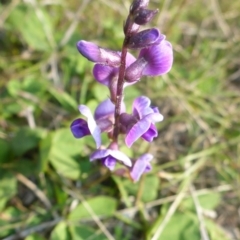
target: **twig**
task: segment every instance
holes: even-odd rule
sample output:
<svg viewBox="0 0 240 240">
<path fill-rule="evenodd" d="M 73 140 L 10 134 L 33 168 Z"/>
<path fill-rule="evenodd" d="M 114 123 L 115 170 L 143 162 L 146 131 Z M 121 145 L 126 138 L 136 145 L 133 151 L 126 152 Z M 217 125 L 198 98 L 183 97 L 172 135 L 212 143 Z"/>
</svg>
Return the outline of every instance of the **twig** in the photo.
<svg viewBox="0 0 240 240">
<path fill-rule="evenodd" d="M 187 188 L 189 187 L 187 183 L 177 196 L 174 201 L 171 205 L 168 211 L 163 220 L 156 231 L 154 235 L 151 239 L 152 240 L 158 240 L 164 229 L 170 220 L 173 215 L 176 211 L 179 205 L 182 201 L 186 195 Z"/>
<path fill-rule="evenodd" d="M 224 185 L 213 188 L 207 189 L 203 189 L 195 191 L 196 196 L 199 196 L 207 194 L 213 192 L 223 192 L 232 190 L 234 188 L 230 185 Z M 148 209 L 167 203 L 172 202 L 176 199 L 177 195 L 173 195 L 171 196 L 155 200 L 145 204 L 144 208 L 147 209 Z M 138 207 L 136 206 L 134 207 L 128 208 L 118 211 L 118 213 L 125 214 L 132 212 L 133 215 L 138 209 Z M 191 196 L 187 192 L 184 198 L 188 198 Z"/>
<path fill-rule="evenodd" d="M 35 184 L 23 175 L 19 173 L 16 176 L 16 177 L 18 180 L 19 181 L 31 190 L 39 199 L 45 206 L 48 210 L 52 210 L 52 206 L 51 203 L 43 192 L 38 188 L 36 184 Z M 56 218 L 58 218 L 57 213 L 53 212 L 53 216 Z"/>
<path fill-rule="evenodd" d="M 210 240 L 209 235 L 208 237 L 208 233 L 205 226 L 204 219 L 202 214 L 202 210 L 198 199 L 196 195 L 195 189 L 193 185 L 191 184 L 189 188 L 191 194 L 195 207 L 196 211 L 200 226 L 198 227 L 200 228 L 201 240 Z"/>
<path fill-rule="evenodd" d="M 99 228 L 105 235 L 108 239 L 109 240 L 115 240 L 115 239 L 111 234 L 100 220 L 98 216 L 96 215 L 91 207 L 87 202 L 84 197 L 80 194 L 78 194 L 71 190 L 67 189 L 64 190 L 73 197 L 80 200 L 83 205 L 85 208 L 89 213 L 93 219 L 96 224 L 97 224 Z"/>
<path fill-rule="evenodd" d="M 76 12 L 76 13 L 72 22 L 68 28 L 66 32 L 59 45 L 59 47 L 62 47 L 67 44 L 68 40 L 69 41 L 77 26 L 78 25 L 79 17 L 84 10 L 87 5 L 91 0 L 84 0 L 81 5 Z"/>
<path fill-rule="evenodd" d="M 222 15 L 219 4 L 218 0 L 211 0 L 211 5 L 214 16 L 218 24 L 225 36 L 225 37 L 229 38 L 230 34 L 231 36 L 231 31 L 229 27 L 225 21 L 225 20 Z"/>
<path fill-rule="evenodd" d="M 25 229 L 20 232 L 5 238 L 2 240 L 17 240 L 21 238 L 24 238 L 33 233 L 40 232 L 41 232 L 46 229 L 50 228 L 54 226 L 62 220 L 62 218 L 57 218 L 59 219 L 55 219 L 55 220 L 43 223 L 37 226 L 35 226 L 31 228 Z"/>
<path fill-rule="evenodd" d="M 36 125 L 33 113 L 33 108 L 30 106 L 29 106 L 21 112 L 20 115 L 21 116 L 26 118 L 28 123 L 29 127 L 32 129 L 36 128 Z"/>
</svg>

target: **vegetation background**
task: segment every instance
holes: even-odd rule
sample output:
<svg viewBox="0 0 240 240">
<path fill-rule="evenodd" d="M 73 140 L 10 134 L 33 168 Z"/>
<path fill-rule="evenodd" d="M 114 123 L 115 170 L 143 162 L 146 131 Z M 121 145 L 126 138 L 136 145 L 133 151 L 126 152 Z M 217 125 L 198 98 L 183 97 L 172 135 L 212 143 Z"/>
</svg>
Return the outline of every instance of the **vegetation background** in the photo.
<svg viewBox="0 0 240 240">
<path fill-rule="evenodd" d="M 173 45 L 175 58 L 173 67 L 170 73 L 162 77 L 142 79 L 140 83 L 128 89 L 125 97 L 128 107 L 137 95 L 148 95 L 166 118 L 159 126 L 159 136 L 150 146 L 143 142 L 136 144 L 133 149 L 122 149 L 131 156 L 148 151 L 154 155 L 153 171 L 136 184 L 129 180 L 112 175 L 97 164 L 89 163 L 88 157 L 94 148 L 93 140 L 89 137 L 79 140 L 74 139 L 70 133 L 69 126 L 72 120 L 79 116 L 78 103 L 86 104 L 93 109 L 99 102 L 108 96 L 108 89 L 95 83 L 91 70 L 93 65 L 81 56 L 75 47 L 77 40 L 84 39 L 117 50 L 121 48 L 123 37 L 122 24 L 127 15 L 130 4 L 130 0 L 11 0 L 0 0 L 0 239 L 11 240 L 15 239 L 38 240 L 102 240 L 106 239 L 127 240 L 240 240 L 240 232 L 240 61 L 240 1 L 212 0 L 151 0 L 149 5 L 151 9 L 159 8 L 160 12 L 154 19 L 150 26 L 157 26 Z"/>
</svg>

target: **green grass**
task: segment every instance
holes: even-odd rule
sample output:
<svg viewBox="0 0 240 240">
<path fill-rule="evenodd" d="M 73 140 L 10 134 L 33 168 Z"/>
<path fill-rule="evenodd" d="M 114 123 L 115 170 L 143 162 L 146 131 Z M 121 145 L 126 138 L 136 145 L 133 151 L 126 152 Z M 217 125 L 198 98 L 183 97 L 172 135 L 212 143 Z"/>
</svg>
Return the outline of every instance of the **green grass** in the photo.
<svg viewBox="0 0 240 240">
<path fill-rule="evenodd" d="M 69 128 L 71 121 L 80 115 L 77 108 L 79 103 L 86 104 L 93 109 L 99 102 L 108 96 L 106 89 L 95 82 L 91 73 L 93 64 L 80 56 L 75 46 L 77 41 L 81 39 L 93 41 L 101 46 L 119 50 L 123 41 L 122 24 L 127 15 L 130 1 L 64 1 L 31 1 L 6 0 L 0 2 L 0 238 L 8 240 L 13 239 L 40 240 L 100 239 L 133 240 L 200 240 L 202 234 L 207 233 L 203 240 L 227 240 L 240 239 L 239 203 L 240 199 L 239 183 L 240 159 L 240 75 L 239 71 L 240 63 L 240 1 L 211 0 L 207 1 L 167 0 L 152 0 L 149 5 L 151 9 L 159 8 L 160 12 L 149 26 L 158 26 L 172 44 L 174 49 L 174 65 L 169 74 L 161 77 L 142 79 L 140 83 L 127 90 L 125 99 L 129 107 L 133 98 L 141 94 L 150 97 L 166 118 L 159 126 L 159 137 L 149 145 L 142 142 L 135 144 L 132 150 L 127 150 L 129 155 L 134 156 L 147 151 L 154 155 L 153 171 L 134 184 L 127 179 L 112 175 L 98 165 L 89 163 L 88 157 L 95 147 L 91 137 L 77 140 L 72 137 Z"/>
</svg>

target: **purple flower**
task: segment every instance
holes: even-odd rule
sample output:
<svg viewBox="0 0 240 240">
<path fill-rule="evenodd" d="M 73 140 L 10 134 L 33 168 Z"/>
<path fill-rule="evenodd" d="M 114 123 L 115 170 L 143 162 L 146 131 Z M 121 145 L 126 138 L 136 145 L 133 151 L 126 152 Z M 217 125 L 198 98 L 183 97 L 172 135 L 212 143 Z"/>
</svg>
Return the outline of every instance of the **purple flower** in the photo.
<svg viewBox="0 0 240 240">
<path fill-rule="evenodd" d="M 151 171 L 152 168 L 150 162 L 152 160 L 153 156 L 150 154 L 144 154 L 136 160 L 133 166 L 130 171 L 130 175 L 133 180 L 135 182 L 139 180 L 142 174 L 147 172 Z"/>
<path fill-rule="evenodd" d="M 143 48 L 140 52 L 137 60 L 134 62 L 126 69 L 125 78 L 127 82 L 134 82 L 139 80 L 143 75 L 150 76 L 156 76 L 165 74 L 170 71 L 173 61 L 173 53 L 172 46 L 169 42 L 164 39 L 166 37 L 163 35 L 161 36 L 164 36 L 158 45 L 154 45 L 148 48 Z"/>
<path fill-rule="evenodd" d="M 158 136 L 158 132 L 154 124 L 155 122 L 159 122 L 163 120 L 163 117 L 159 112 L 157 108 L 150 107 L 150 99 L 144 96 L 140 96 L 134 100 L 133 106 L 132 115 L 126 114 L 127 113 L 122 113 L 120 119 L 122 126 L 124 132 L 125 129 L 126 135 L 125 142 L 128 147 L 132 147 L 131 146 L 135 141 L 141 137 L 145 140 L 149 142 L 151 142 L 154 138 Z"/>
<path fill-rule="evenodd" d="M 112 171 L 114 168 L 118 160 L 119 161 L 120 161 L 127 166 L 130 167 L 132 166 L 132 162 L 131 161 L 125 154 L 120 151 L 116 149 L 112 149 L 110 148 L 115 148 L 114 144 L 110 144 L 112 145 L 107 149 L 99 149 L 92 153 L 90 157 L 90 161 L 100 160 L 103 164 L 104 165 Z"/>
<path fill-rule="evenodd" d="M 92 135 L 96 143 L 98 149 L 101 145 L 101 132 L 108 132 L 112 130 L 113 126 L 113 120 L 115 108 L 115 106 L 111 101 L 109 98 L 98 105 L 93 116 L 90 110 L 87 106 L 83 105 L 80 105 L 79 108 L 80 113 L 86 117 L 87 121 L 83 119 L 79 118 L 73 121 L 70 127 L 73 134 L 75 138 L 81 138 L 88 135 Z"/>
<path fill-rule="evenodd" d="M 90 61 L 97 63 L 105 64 L 111 66 L 115 67 L 120 65 L 121 57 L 121 52 L 113 51 L 108 49 L 102 48 L 93 43 L 82 40 L 77 43 L 77 48 L 80 53 L 86 58 Z"/>
<path fill-rule="evenodd" d="M 93 69 L 93 74 L 96 80 L 100 83 L 109 87 L 112 85 L 114 85 L 114 82 L 117 82 L 118 78 L 119 68 L 117 67 L 113 67 L 102 64 L 95 64 L 94 68 Z M 126 61 L 126 66 L 128 66 L 134 62 L 136 61 L 136 59 L 132 54 L 128 53 L 127 52 Z M 126 83 L 125 86 L 130 85 L 132 85 L 128 83 Z"/>
</svg>

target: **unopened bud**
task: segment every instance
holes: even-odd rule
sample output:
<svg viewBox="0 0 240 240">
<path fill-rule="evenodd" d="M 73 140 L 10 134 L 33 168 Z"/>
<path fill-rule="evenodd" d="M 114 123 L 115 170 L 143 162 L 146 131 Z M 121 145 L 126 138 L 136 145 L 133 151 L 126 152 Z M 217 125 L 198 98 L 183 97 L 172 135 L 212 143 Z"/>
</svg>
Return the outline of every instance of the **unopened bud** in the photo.
<svg viewBox="0 0 240 240">
<path fill-rule="evenodd" d="M 135 14 L 135 12 L 139 10 L 141 8 L 146 8 L 148 6 L 149 0 L 134 0 L 130 7 L 130 12 L 131 14 Z"/>
<path fill-rule="evenodd" d="M 158 14 L 158 9 L 156 10 L 140 9 L 141 10 L 137 11 L 134 17 L 134 22 L 139 25 L 143 25 L 147 23 L 152 20 L 152 19 L 156 14 L 157 12 Z"/>
<path fill-rule="evenodd" d="M 164 35 L 160 34 L 159 30 L 155 28 L 150 29 L 144 30 L 132 36 L 129 41 L 126 45 L 127 48 L 132 49 L 136 49 L 145 48 L 150 46 L 159 44 L 164 38 Z"/>
<path fill-rule="evenodd" d="M 138 81 L 141 78 L 142 74 L 142 73 L 148 62 L 143 58 L 139 58 L 126 69 L 125 76 L 125 80 L 130 83 Z"/>
</svg>

